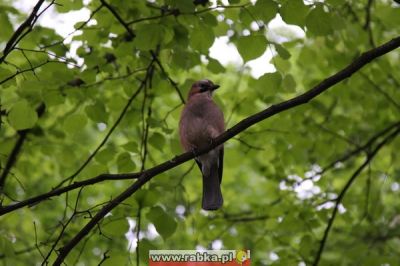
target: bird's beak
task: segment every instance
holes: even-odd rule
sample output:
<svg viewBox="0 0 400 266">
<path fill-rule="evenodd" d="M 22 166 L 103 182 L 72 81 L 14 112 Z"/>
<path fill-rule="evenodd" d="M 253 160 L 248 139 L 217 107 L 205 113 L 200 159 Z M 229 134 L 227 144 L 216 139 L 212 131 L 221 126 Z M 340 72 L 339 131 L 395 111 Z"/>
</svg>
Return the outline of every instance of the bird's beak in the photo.
<svg viewBox="0 0 400 266">
<path fill-rule="evenodd" d="M 211 89 L 213 91 L 219 88 L 220 86 L 221 85 L 214 84 Z"/>
</svg>

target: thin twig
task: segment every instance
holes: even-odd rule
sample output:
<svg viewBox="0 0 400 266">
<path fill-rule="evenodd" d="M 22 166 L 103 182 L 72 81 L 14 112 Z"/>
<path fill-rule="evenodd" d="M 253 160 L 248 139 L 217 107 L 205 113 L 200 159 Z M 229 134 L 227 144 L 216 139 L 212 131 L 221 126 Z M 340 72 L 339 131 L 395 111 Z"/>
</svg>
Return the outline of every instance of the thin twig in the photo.
<svg viewBox="0 0 400 266">
<path fill-rule="evenodd" d="M 365 8 L 366 15 L 365 16 L 365 22 L 363 26 L 363 29 L 367 31 L 368 33 L 370 45 L 373 47 L 375 47 L 375 45 L 372 32 L 371 25 L 371 12 L 373 1 L 374 0 L 368 0 L 367 4 Z"/>
<path fill-rule="evenodd" d="M 400 126 L 400 121 L 398 121 L 385 128 L 374 135 L 363 145 L 345 154 L 339 158 L 333 161 L 324 167 L 323 170 L 315 174 L 320 175 L 324 173 L 332 168 L 338 163 L 343 162 L 360 153 L 361 152 L 367 152 L 374 143 L 376 141 L 381 137 L 387 134 L 388 133 L 393 129 L 399 126 Z"/>
<path fill-rule="evenodd" d="M 152 51 L 151 52 L 153 58 L 161 70 L 162 72 L 167 78 L 170 83 L 174 88 L 176 92 L 177 92 L 180 99 L 183 104 L 185 104 L 185 101 L 183 96 L 178 86 L 177 82 L 174 81 L 166 71 L 165 69 L 159 60 L 157 55 Z"/>
<path fill-rule="evenodd" d="M 94 10 L 86 21 L 85 21 L 80 25 L 76 29 L 65 36 L 66 37 L 59 41 L 57 41 L 55 42 L 45 46 L 41 46 L 40 49 L 44 49 L 49 48 L 62 43 L 70 36 L 74 34 L 78 31 L 83 29 L 92 19 L 96 13 L 100 11 L 102 9 L 103 5 L 100 5 Z"/>
<path fill-rule="evenodd" d="M 193 12 L 182 12 L 178 9 L 173 9 L 165 10 L 163 14 L 154 16 L 136 19 L 127 23 L 127 25 L 130 25 L 135 24 L 140 22 L 154 20 L 170 16 L 191 15 L 195 15 L 215 10 L 223 8 L 223 9 L 240 8 L 246 7 L 247 6 L 252 4 L 250 3 L 244 3 L 246 4 L 238 5 L 218 5 L 214 7 L 210 7 Z"/>
<path fill-rule="evenodd" d="M 78 169 L 70 176 L 66 178 L 56 186 L 55 185 L 55 189 L 60 188 L 64 183 L 68 181 L 72 181 L 90 162 L 95 156 L 99 150 L 103 147 L 108 140 L 111 135 L 117 127 L 125 115 L 130 106 L 132 102 L 144 87 L 146 83 L 147 78 L 151 69 L 153 65 L 154 61 L 151 61 L 148 67 L 147 68 L 146 78 L 142 81 L 139 87 L 133 94 L 129 99 L 124 107 L 121 112 L 119 116 L 102 141 L 94 151 Z"/>
<path fill-rule="evenodd" d="M 381 94 L 392 104 L 396 107 L 399 112 L 400 110 L 400 104 L 395 101 L 390 95 L 383 90 L 373 81 L 365 74 L 362 72 L 360 72 L 360 75 L 366 80 Z"/>
<path fill-rule="evenodd" d="M 46 265 L 48 264 L 48 260 L 50 256 L 55 249 L 58 243 L 61 239 L 63 236 L 66 229 L 70 223 L 71 223 L 75 216 L 76 215 L 80 197 L 83 187 L 79 190 L 75 203 L 74 211 L 69 218 L 66 223 L 62 223 L 62 221 L 59 222 L 61 226 L 61 230 L 57 238 L 56 238 L 47 254 L 47 255 L 43 260 L 41 265 Z"/>
<path fill-rule="evenodd" d="M 52 63 L 60 63 L 74 66 L 80 68 L 77 65 L 70 62 L 66 62 L 54 60 L 47 60 L 31 68 L 24 69 L 16 71 L 17 72 L 13 74 L 0 81 L 0 85 L 1 85 L 12 79 L 17 76 L 26 72 L 30 72 L 30 71 L 34 72 L 37 69 L 47 64 Z"/>
<path fill-rule="evenodd" d="M 100 1 L 114 16 L 126 30 L 129 34 L 131 38 L 134 38 L 136 36 L 132 30 L 129 26 L 129 24 L 124 21 L 113 6 L 112 6 L 104 0 L 100 0 Z"/>
<path fill-rule="evenodd" d="M 139 178 L 141 173 L 131 173 L 127 174 L 102 174 L 98 176 L 78 182 L 74 182 L 71 184 L 60 188 L 54 189 L 49 192 L 24 200 L 20 202 L 5 206 L 0 206 L 0 216 L 24 207 L 29 206 L 33 206 L 44 200 L 48 200 L 54 196 L 58 196 L 67 192 L 84 187 L 90 185 L 96 184 L 108 180 L 122 180 L 135 179 Z"/>
<path fill-rule="evenodd" d="M 136 239 L 137 243 L 136 248 L 136 266 L 140 266 L 140 239 L 141 221 L 141 204 L 139 204 L 137 215 L 136 235 Z"/>
<path fill-rule="evenodd" d="M 31 131 L 30 129 L 26 129 L 26 130 L 17 131 L 19 136 L 8 158 L 4 168 L 0 177 L 0 193 L 4 188 L 6 179 L 11 169 L 15 164 L 17 160 L 17 157 L 20 152 L 25 141 L 27 137 L 27 136 Z M 36 112 L 39 118 L 42 116 L 45 110 L 45 105 L 42 103 L 36 110 Z"/>
<path fill-rule="evenodd" d="M 331 217 L 329 219 L 322 238 L 320 242 L 319 248 L 315 257 L 314 261 L 312 265 L 317 266 L 318 265 L 326 243 L 329 233 L 334 221 L 338 211 L 339 206 L 341 203 L 346 193 L 353 183 L 363 170 L 371 161 L 377 154 L 381 149 L 383 147 L 400 133 L 400 128 L 399 128 L 388 136 L 377 145 L 375 149 L 368 154 L 363 164 L 354 172 L 345 185 L 338 196 L 336 200 L 335 205 L 333 209 Z"/>
<path fill-rule="evenodd" d="M 39 0 L 34 7 L 31 13 L 27 19 L 20 25 L 11 37 L 4 48 L 2 57 L 0 57 L 0 65 L 5 60 L 8 55 L 14 48 L 22 38 L 21 37 L 25 36 L 32 29 L 40 14 L 38 15 L 39 10 L 44 2 L 46 1 L 44 0 Z M 54 2 L 53 0 L 51 4 Z"/>
</svg>

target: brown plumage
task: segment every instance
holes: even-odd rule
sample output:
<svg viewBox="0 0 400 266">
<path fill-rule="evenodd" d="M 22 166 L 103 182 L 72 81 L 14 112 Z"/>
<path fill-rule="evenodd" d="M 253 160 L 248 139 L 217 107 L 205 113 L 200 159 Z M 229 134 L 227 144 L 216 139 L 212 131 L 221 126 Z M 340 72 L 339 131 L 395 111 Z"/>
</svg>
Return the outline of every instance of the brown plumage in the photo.
<svg viewBox="0 0 400 266">
<path fill-rule="evenodd" d="M 215 103 L 212 98 L 213 91 L 219 87 L 209 80 L 200 80 L 193 84 L 188 96 L 187 102 L 182 112 L 179 126 L 180 140 L 185 151 L 192 151 L 210 143 L 225 130 L 223 113 Z M 196 162 L 201 170 L 203 178 L 203 191 L 202 208 L 206 210 L 217 210 L 223 205 L 223 199 L 220 186 L 222 180 L 224 151 L 222 144 L 206 154 L 201 155 L 195 158 Z"/>
</svg>

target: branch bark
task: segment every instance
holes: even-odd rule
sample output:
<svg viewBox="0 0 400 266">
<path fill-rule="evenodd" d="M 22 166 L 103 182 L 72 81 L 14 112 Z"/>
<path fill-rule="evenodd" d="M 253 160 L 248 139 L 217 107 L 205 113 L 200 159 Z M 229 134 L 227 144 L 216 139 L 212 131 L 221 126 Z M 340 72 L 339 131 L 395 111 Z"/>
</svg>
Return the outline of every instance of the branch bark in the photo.
<svg viewBox="0 0 400 266">
<path fill-rule="evenodd" d="M 187 152 L 176 157 L 159 165 L 142 172 L 137 181 L 101 209 L 78 233 L 59 250 L 59 254 L 53 265 L 60 265 L 71 251 L 92 229 L 100 221 L 104 218 L 104 216 L 139 189 L 156 175 L 171 169 L 197 156 L 205 153 L 218 146 L 255 124 L 279 113 L 306 103 L 316 97 L 336 84 L 348 78 L 371 61 L 393 50 L 400 46 L 400 36 L 380 46 L 365 52 L 350 64 L 335 74 L 324 80 L 308 91 L 298 96 L 270 107 L 260 112 L 248 117 L 226 131 L 215 139 L 213 143 L 199 149 L 195 152 Z"/>
</svg>

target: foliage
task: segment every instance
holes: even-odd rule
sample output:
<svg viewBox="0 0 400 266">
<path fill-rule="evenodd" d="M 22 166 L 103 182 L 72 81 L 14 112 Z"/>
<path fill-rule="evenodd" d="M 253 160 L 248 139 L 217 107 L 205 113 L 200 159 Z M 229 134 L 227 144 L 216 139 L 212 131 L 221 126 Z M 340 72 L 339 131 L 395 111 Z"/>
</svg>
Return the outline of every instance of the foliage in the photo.
<svg viewBox="0 0 400 266">
<path fill-rule="evenodd" d="M 53 29 L 37 25 L 34 15 L 11 50 L 7 45 L 29 15 L 13 7 L 13 1 L 3 0 L 0 4 L 0 47 L 3 52 L 0 58 L 0 134 L 1 212 L 13 204 L 102 174 L 135 173 L 159 164 L 182 152 L 177 137 L 177 126 L 183 102 L 192 82 L 207 77 L 222 86 L 214 96 L 224 111 L 228 128 L 252 114 L 302 93 L 343 68 L 363 52 L 399 36 L 400 6 L 393 1 L 377 0 L 346 0 L 304 1 L 299 0 L 217 1 L 219 7 L 198 5 L 182 0 L 147 1 L 95 0 L 84 3 L 80 0 L 39 1 L 38 16 L 48 6 L 61 13 L 88 8 L 91 12 L 90 20 L 78 22 L 70 44 Z M 95 266 L 102 261 L 105 265 L 146 264 L 148 249 L 195 249 L 200 246 L 211 249 L 219 239 L 225 249 L 251 248 L 254 265 L 359 265 L 396 265 L 400 259 L 399 216 L 400 171 L 399 140 L 395 138 L 400 130 L 400 75 L 398 70 L 399 52 L 394 51 L 378 59 L 305 105 L 290 109 L 253 126 L 225 144 L 225 162 L 223 184 L 224 208 L 217 212 L 200 211 L 201 189 L 200 173 L 192 161 L 157 176 L 104 217 L 70 253 L 65 261 L 69 266 L 80 262 Z M 6 213 L 0 217 L 0 258 L 4 265 L 25 265 L 55 261 L 60 251 L 101 208 L 134 182 L 136 175 L 93 183 Z M 244 62 L 257 58 L 267 50 L 273 53 L 271 61 L 277 71 L 254 78 L 247 66 L 225 66 L 209 56 L 209 49 L 217 38 L 229 35 L 229 42 L 236 46 Z M 287 24 L 296 25 L 306 32 L 304 39 L 285 28 L 273 28 L 269 22 L 279 14 Z M 129 229 L 133 239 L 140 237 L 138 250 L 135 242 L 128 244 L 125 234 Z M 79 46 L 74 57 L 70 53 L 73 42 Z M 136 227 L 129 227 L 128 218 L 135 222 Z M 154 226 L 159 235 L 152 234 Z"/>
</svg>

